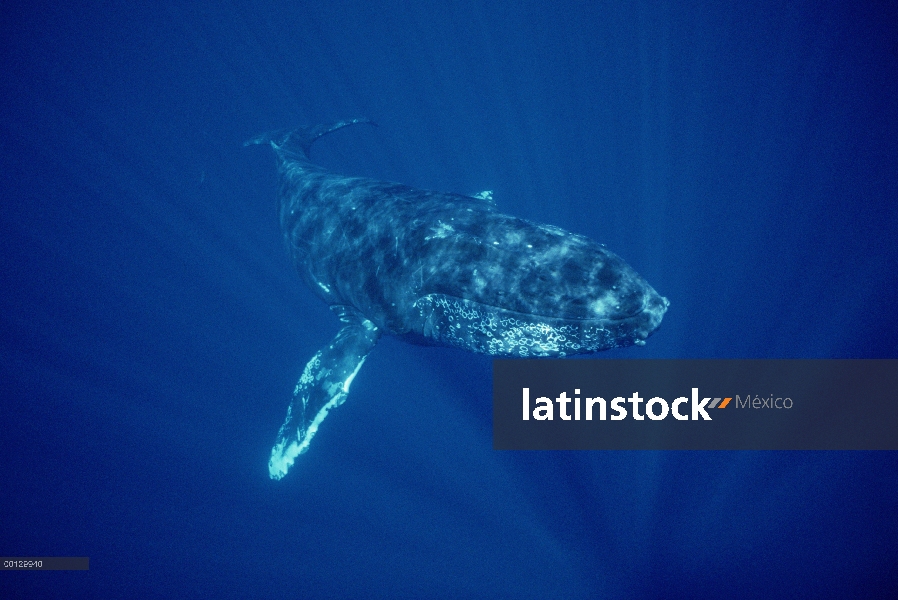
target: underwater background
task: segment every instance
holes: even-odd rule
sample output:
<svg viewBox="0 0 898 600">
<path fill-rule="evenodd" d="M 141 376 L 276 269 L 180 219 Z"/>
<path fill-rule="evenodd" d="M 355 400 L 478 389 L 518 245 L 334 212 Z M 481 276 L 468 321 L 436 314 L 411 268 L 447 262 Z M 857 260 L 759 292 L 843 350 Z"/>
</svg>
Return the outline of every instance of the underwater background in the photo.
<svg viewBox="0 0 898 600">
<path fill-rule="evenodd" d="M 898 452 L 501 452 L 492 450 L 491 360 L 453 349 L 413 347 L 384 336 L 359 372 L 347 403 L 333 412 L 285 480 L 269 480 L 267 459 L 302 366 L 337 330 L 337 320 L 294 273 L 278 227 L 274 155 L 242 142 L 262 132 L 365 115 L 380 126 L 343 129 L 315 145 L 312 160 L 337 171 L 463 194 L 493 189 L 499 211 L 587 235 L 621 256 L 672 303 L 660 329 L 644 346 L 605 352 L 595 358 L 898 358 L 898 9 L 895 2 L 469 2 L 4 2 L 0 8 L 0 554 L 4 556 L 89 556 L 89 572 L 0 572 L 0 598 L 206 597 L 233 598 L 433 597 L 572 598 L 883 598 L 898 590 Z"/>
</svg>

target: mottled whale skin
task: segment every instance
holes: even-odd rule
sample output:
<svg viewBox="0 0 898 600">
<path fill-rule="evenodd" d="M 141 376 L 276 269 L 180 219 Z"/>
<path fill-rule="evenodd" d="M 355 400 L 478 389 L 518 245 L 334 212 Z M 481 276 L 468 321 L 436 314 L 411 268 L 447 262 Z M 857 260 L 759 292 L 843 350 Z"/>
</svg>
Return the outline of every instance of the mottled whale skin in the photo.
<svg viewBox="0 0 898 600">
<path fill-rule="evenodd" d="M 488 192 L 469 196 L 418 189 L 399 184 L 335 174 L 309 162 L 310 145 L 322 135 L 355 123 L 373 123 L 363 118 L 257 137 L 246 144 L 271 144 L 279 161 L 281 226 L 295 265 L 308 286 L 333 309 L 344 325 L 335 338 L 309 361 L 295 389 L 293 400 L 270 457 L 270 477 L 280 480 L 307 446 L 330 409 L 343 403 L 351 383 L 379 336 L 385 332 L 413 343 L 451 346 L 498 357 L 560 357 L 643 343 L 658 328 L 669 303 L 619 257 L 593 241 L 552 226 L 531 222 L 499 213 Z"/>
</svg>

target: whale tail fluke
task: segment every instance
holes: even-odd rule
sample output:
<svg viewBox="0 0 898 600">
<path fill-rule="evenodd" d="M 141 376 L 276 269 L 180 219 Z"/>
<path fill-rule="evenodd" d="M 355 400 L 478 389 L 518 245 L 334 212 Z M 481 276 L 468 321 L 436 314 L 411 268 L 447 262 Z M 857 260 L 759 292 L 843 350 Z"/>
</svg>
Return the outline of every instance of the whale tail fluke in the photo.
<svg viewBox="0 0 898 600">
<path fill-rule="evenodd" d="M 347 126 L 359 123 L 364 123 L 377 126 L 375 122 L 366 118 L 356 118 L 328 124 L 321 124 L 310 127 L 305 127 L 292 130 L 279 130 L 262 134 L 244 142 L 244 147 L 252 145 L 270 144 L 276 152 L 289 154 L 307 160 L 311 146 L 317 139 L 327 134 Z"/>
</svg>

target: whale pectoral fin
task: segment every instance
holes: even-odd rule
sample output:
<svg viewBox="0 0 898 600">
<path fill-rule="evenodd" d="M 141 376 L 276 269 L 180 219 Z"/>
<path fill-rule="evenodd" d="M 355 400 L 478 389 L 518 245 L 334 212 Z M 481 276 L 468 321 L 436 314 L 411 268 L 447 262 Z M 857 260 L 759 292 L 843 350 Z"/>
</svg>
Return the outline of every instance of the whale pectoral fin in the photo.
<svg viewBox="0 0 898 600">
<path fill-rule="evenodd" d="M 344 325 L 331 342 L 313 356 L 306 365 L 294 391 L 285 422 L 280 429 L 269 461 L 269 472 L 272 479 L 278 480 L 285 476 L 297 456 L 306 451 L 311 440 L 330 409 L 342 404 L 347 397 L 351 383 L 380 335 L 378 328 L 354 309 L 341 306 L 332 307 Z"/>
</svg>

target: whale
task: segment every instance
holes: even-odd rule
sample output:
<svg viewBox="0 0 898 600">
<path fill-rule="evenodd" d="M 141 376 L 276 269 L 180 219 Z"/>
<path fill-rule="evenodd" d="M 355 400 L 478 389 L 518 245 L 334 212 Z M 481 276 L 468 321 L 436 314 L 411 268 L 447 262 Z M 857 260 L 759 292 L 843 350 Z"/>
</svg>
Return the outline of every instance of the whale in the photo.
<svg viewBox="0 0 898 600">
<path fill-rule="evenodd" d="M 270 145 L 276 154 L 279 183 L 278 195 L 280 226 L 294 266 L 308 287 L 330 307 L 340 321 L 340 330 L 305 364 L 269 458 L 269 476 L 275 480 L 285 477 L 298 456 L 305 452 L 329 411 L 345 402 L 352 383 L 380 336 L 387 334 L 415 344 L 453 347 L 495 357 L 562 357 L 642 344 L 658 328 L 669 305 L 629 264 L 597 242 L 560 228 L 502 214 L 488 191 L 469 195 L 427 190 L 369 178 L 340 175 L 315 164 L 308 158 L 314 142 L 329 133 L 354 124 L 376 125 L 370 119 L 358 118 L 315 126 L 264 134 L 244 143 Z"/>
</svg>

